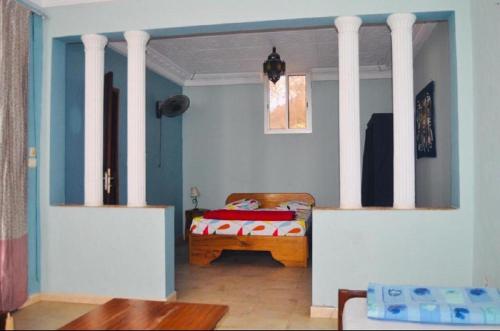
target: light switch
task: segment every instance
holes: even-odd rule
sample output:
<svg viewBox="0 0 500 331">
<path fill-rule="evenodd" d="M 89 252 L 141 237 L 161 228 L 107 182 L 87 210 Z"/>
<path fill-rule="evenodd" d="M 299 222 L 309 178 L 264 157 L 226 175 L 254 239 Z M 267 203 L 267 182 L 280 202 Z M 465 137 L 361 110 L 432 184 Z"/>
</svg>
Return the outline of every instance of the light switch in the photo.
<svg viewBox="0 0 500 331">
<path fill-rule="evenodd" d="M 33 158 L 35 158 L 37 156 L 37 152 L 35 147 L 29 147 L 29 150 L 28 157 Z"/>
<path fill-rule="evenodd" d="M 28 160 L 28 168 L 36 168 L 37 166 L 37 159 L 35 158 L 30 157 Z"/>
</svg>

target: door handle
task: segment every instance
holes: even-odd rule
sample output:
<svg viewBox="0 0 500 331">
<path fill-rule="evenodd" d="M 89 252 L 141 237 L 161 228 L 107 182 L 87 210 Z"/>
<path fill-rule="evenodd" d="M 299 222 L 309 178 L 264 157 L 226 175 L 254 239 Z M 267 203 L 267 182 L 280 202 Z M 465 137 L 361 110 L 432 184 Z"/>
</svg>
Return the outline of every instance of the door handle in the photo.
<svg viewBox="0 0 500 331">
<path fill-rule="evenodd" d="M 108 168 L 105 173 L 104 178 L 104 188 L 106 192 L 108 195 L 111 194 L 112 182 L 113 178 L 114 179 L 111 175 L 111 170 L 112 169 Z"/>
</svg>

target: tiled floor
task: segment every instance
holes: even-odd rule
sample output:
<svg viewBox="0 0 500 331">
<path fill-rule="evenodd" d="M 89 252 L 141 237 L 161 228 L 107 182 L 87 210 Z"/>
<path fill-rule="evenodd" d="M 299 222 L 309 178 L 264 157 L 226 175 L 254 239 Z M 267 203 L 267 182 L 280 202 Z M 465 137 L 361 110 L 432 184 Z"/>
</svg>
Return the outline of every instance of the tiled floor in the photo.
<svg viewBox="0 0 500 331">
<path fill-rule="evenodd" d="M 14 314 L 15 328 L 17 330 L 55 330 L 61 327 L 80 316 L 95 308 L 97 306 L 82 304 L 74 304 L 50 302 L 40 302 L 18 311 Z"/>
<path fill-rule="evenodd" d="M 224 304 L 229 305 L 230 311 L 219 324 L 218 328 L 222 330 L 227 329 L 336 329 L 336 320 L 328 319 L 309 319 L 309 311 L 311 304 L 311 268 L 285 268 L 271 258 L 269 254 L 263 253 L 234 252 L 226 253 L 210 267 L 197 267 L 187 264 L 187 246 L 177 246 L 176 287 L 179 301 L 190 302 Z M 17 330 L 56 329 L 96 307 L 89 305 L 42 302 L 25 308 L 14 315 Z"/>
<path fill-rule="evenodd" d="M 176 280 L 176 288 L 179 301 L 192 302 L 225 304 L 230 306 L 229 312 L 219 324 L 218 329 L 315 329 L 336 329 L 337 325 L 336 320 L 328 319 L 309 319 L 309 314 L 311 303 L 311 268 L 286 268 L 274 261 L 268 253 L 232 252 L 224 252 L 221 258 L 213 263 L 210 267 L 200 267 L 192 266 L 187 263 L 187 248 L 178 246 Z"/>
</svg>

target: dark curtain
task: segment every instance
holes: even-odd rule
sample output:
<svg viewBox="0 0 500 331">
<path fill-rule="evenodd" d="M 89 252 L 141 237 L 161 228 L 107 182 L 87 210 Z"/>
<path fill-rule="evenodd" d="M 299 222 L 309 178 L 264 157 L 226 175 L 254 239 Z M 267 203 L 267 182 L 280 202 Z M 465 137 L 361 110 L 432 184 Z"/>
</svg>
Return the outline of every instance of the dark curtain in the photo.
<svg viewBox="0 0 500 331">
<path fill-rule="evenodd" d="M 393 114 L 373 114 L 367 125 L 363 158 L 362 185 L 362 205 L 366 207 L 373 206 L 391 207 L 393 204 Z"/>
</svg>

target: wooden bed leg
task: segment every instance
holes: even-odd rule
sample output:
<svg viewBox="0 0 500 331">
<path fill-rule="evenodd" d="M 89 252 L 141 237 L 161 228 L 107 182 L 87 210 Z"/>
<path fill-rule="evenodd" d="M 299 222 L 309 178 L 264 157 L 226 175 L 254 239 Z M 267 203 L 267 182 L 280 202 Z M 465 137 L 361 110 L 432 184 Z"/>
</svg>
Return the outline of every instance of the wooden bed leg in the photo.
<svg viewBox="0 0 500 331">
<path fill-rule="evenodd" d="M 290 260 L 285 257 L 281 257 L 272 252 L 271 254 L 272 254 L 273 259 L 281 263 L 286 267 L 294 267 L 307 268 L 307 260 L 301 260 L 303 261 L 295 260 Z"/>
<path fill-rule="evenodd" d="M 222 253 L 222 249 L 214 249 L 204 246 L 200 245 L 196 240 L 198 238 L 193 238 L 191 234 L 189 236 L 189 263 L 193 265 L 203 266 L 207 266 L 211 264 L 215 260 L 220 257 Z"/>
<path fill-rule="evenodd" d="M 309 250 L 307 240 L 305 240 L 303 246 L 302 244 L 302 249 L 296 250 L 291 249 L 288 247 L 281 248 L 279 247 L 273 247 L 271 251 L 270 251 L 273 258 L 287 267 L 296 267 L 307 268 L 308 264 Z"/>
<path fill-rule="evenodd" d="M 205 251 L 199 250 L 191 250 L 190 252 L 189 263 L 193 265 L 203 266 L 207 266 L 211 264 L 211 262 L 212 262 L 221 256 L 222 252 L 222 250 L 209 250 Z"/>
</svg>

